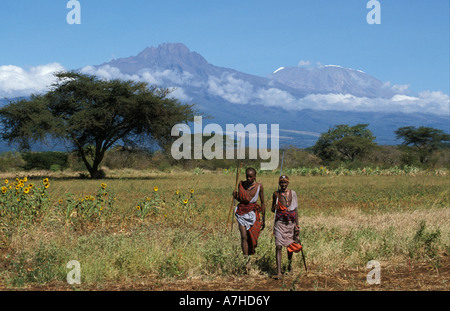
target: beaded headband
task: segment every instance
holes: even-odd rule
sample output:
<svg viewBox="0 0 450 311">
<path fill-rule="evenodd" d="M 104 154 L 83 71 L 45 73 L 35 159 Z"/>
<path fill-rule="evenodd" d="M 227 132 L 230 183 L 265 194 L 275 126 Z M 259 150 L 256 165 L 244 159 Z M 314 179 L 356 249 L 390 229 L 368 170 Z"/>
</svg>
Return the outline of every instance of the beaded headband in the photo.
<svg viewBox="0 0 450 311">
<path fill-rule="evenodd" d="M 290 181 L 289 180 L 288 176 L 285 175 L 281 175 L 279 179 L 279 181 L 284 181 L 282 180 L 286 181 Z"/>
</svg>

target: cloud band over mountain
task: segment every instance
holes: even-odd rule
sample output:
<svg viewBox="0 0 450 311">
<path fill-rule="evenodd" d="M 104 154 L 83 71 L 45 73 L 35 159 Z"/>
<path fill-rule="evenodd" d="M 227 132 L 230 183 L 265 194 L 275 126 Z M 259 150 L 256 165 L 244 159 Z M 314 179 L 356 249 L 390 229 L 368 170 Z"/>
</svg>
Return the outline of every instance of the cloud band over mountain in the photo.
<svg viewBox="0 0 450 311">
<path fill-rule="evenodd" d="M 200 92 L 212 99 L 216 98 L 233 104 L 254 105 L 262 105 L 268 107 L 280 107 L 290 110 L 300 111 L 304 109 L 341 111 L 382 112 L 426 113 L 444 116 L 449 116 L 449 95 L 439 91 L 425 91 L 415 95 L 405 95 L 408 86 L 391 86 L 387 83 L 383 83 L 382 87 L 387 88 L 394 95 L 381 97 L 363 96 L 342 92 L 310 92 L 302 96 L 291 92 L 289 88 L 281 88 L 279 83 L 273 77 L 269 77 L 266 85 L 255 83 L 250 79 L 245 79 L 242 74 L 232 71 L 223 71 L 219 74 L 205 74 L 200 77 L 197 73 L 177 68 L 172 69 L 162 68 L 143 68 L 133 73 L 125 73 L 120 69 L 109 64 L 98 66 L 87 66 L 79 70 L 83 73 L 94 75 L 106 79 L 117 79 L 143 81 L 153 85 L 174 88 L 172 95 L 184 102 L 196 102 L 196 95 Z M 38 93 L 46 92 L 55 79 L 54 72 L 66 70 L 61 64 L 52 63 L 26 69 L 12 65 L 0 66 L 0 98 L 5 97 L 10 98 Z M 212 66 L 203 61 L 202 65 Z M 284 68 L 282 72 L 289 72 Z M 352 76 L 357 73 L 351 72 Z"/>
<path fill-rule="evenodd" d="M 219 77 L 215 76 L 209 76 L 207 82 L 194 82 L 192 74 L 184 71 L 182 73 L 171 70 L 158 71 L 144 70 L 135 75 L 124 74 L 117 68 L 108 65 L 97 68 L 91 66 L 83 68 L 81 72 L 95 75 L 108 79 L 118 78 L 139 81 L 144 81 L 150 84 L 163 85 L 176 88 L 172 95 L 183 101 L 196 101 L 184 88 L 193 86 L 204 89 L 210 95 L 219 97 L 234 104 L 258 104 L 270 107 L 282 107 L 288 110 L 301 110 L 306 109 L 323 110 L 375 112 L 384 112 L 427 113 L 448 116 L 450 96 L 439 91 L 424 91 L 415 96 L 397 94 L 389 98 L 377 98 L 361 97 L 350 94 L 335 93 L 317 94 L 310 94 L 299 98 L 284 90 L 274 87 L 263 88 L 258 87 L 247 81 L 238 78 L 234 75 L 226 73 Z"/>
</svg>

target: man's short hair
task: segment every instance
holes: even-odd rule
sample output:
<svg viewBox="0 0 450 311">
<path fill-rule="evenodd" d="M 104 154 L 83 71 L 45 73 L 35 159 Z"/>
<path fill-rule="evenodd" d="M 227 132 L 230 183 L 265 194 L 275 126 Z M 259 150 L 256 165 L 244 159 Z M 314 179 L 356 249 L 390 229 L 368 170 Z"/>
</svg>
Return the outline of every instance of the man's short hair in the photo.
<svg viewBox="0 0 450 311">
<path fill-rule="evenodd" d="M 255 177 L 257 173 L 256 170 L 252 167 L 248 167 L 246 170 L 246 174 L 250 172 L 253 172 L 255 175 Z"/>
</svg>

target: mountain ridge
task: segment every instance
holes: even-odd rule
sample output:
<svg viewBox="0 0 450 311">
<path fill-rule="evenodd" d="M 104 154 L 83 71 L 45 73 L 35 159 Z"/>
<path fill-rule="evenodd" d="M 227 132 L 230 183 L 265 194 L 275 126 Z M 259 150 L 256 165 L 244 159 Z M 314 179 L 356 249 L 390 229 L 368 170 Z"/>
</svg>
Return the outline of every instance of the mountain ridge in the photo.
<svg viewBox="0 0 450 311">
<path fill-rule="evenodd" d="M 233 75 L 238 79 L 250 80 L 257 85 L 261 85 L 265 87 L 276 87 L 293 93 L 297 96 L 305 96 L 312 93 L 319 94 L 334 93 L 351 94 L 357 96 L 365 96 L 371 98 L 380 97 L 384 98 L 391 97 L 396 94 L 380 81 L 361 71 L 330 65 L 311 68 L 291 67 L 282 67 L 283 69 L 263 77 L 244 73 L 234 69 L 216 66 L 210 63 L 200 54 L 191 50 L 182 43 L 163 43 L 156 47 L 146 47 L 135 56 L 116 59 L 93 67 L 98 68 L 109 66 L 117 68 L 123 73 L 130 75 L 141 73 L 146 69 L 159 70 L 173 70 L 178 73 L 188 72 L 198 79 L 205 81 L 210 76 L 220 77 L 225 73 Z M 366 88 L 362 90 L 357 90 L 356 86 L 365 84 Z M 319 83 L 319 87 L 312 87 L 310 83 Z"/>
<path fill-rule="evenodd" d="M 401 109 L 418 99 L 397 92 L 387 84 L 361 71 L 334 65 L 319 66 L 314 68 L 292 67 L 281 67 L 264 77 L 258 76 L 211 64 L 200 54 L 190 50 L 182 43 L 164 43 L 156 47 L 147 47 L 134 56 L 116 59 L 97 65 L 90 65 L 74 70 L 107 78 L 115 78 L 139 80 L 162 87 L 173 88 L 172 95 L 184 103 L 195 104 L 197 109 L 205 115 L 213 118 L 210 122 L 216 123 L 224 127 L 228 124 L 279 124 L 280 132 L 280 146 L 291 145 L 302 148 L 313 146 L 319 135 L 337 124 L 347 124 L 368 123 L 379 144 L 394 145 L 399 143 L 396 139 L 394 131 L 403 126 L 429 126 L 449 132 L 449 122 L 448 115 L 440 115 L 414 110 L 397 111 L 389 109 L 397 103 L 391 99 L 400 94 L 406 99 L 398 105 Z"/>
<path fill-rule="evenodd" d="M 401 92 L 397 92 L 387 83 L 381 81 L 362 71 L 335 65 L 329 65 L 314 67 L 281 67 L 264 77 L 257 76 L 210 64 L 205 58 L 196 52 L 190 51 L 183 43 L 165 43 L 155 47 L 148 47 L 133 57 L 103 64 L 95 67 L 115 66 L 122 72 L 135 75 L 152 75 L 158 79 L 150 80 L 158 82 L 164 87 L 175 87 L 181 100 L 196 104 L 199 110 L 214 118 L 213 122 L 218 123 L 223 126 L 228 123 L 257 123 L 261 124 L 280 123 L 280 130 L 289 135 L 282 143 L 288 144 L 293 140 L 298 147 L 307 147 L 313 145 L 318 134 L 338 124 L 346 124 L 367 123 L 381 144 L 398 144 L 394 132 L 400 126 L 428 126 L 435 127 L 448 131 L 448 118 L 430 113 L 424 113 L 422 108 L 410 111 L 389 111 L 398 102 L 391 99 L 406 98 L 398 106 L 403 109 L 416 99 Z M 139 65 L 133 71 L 126 67 L 129 60 Z M 313 132 L 317 136 L 306 135 Z"/>
</svg>

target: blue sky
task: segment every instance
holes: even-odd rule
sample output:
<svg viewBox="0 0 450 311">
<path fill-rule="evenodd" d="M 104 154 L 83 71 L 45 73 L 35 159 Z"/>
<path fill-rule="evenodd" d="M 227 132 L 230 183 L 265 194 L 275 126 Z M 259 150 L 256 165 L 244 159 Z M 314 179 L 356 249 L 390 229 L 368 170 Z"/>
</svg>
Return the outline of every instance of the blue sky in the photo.
<svg viewBox="0 0 450 311">
<path fill-rule="evenodd" d="M 182 42 L 191 50 L 200 53 L 210 63 L 256 75 L 265 76 L 282 66 L 297 66 L 300 61 L 316 64 L 333 64 L 364 71 L 382 81 L 398 85 L 408 85 L 411 92 L 436 91 L 449 95 L 449 18 L 450 12 L 448 0 L 379 0 L 381 7 L 381 25 L 370 25 L 365 21 L 370 9 L 365 8 L 368 0 L 317 0 L 313 1 L 289 0 L 276 1 L 254 0 L 214 0 L 170 0 L 160 1 L 138 0 L 78 0 L 81 5 L 81 25 L 69 25 L 65 19 L 70 10 L 66 8 L 67 0 L 0 0 L 0 66 L 9 70 L 20 68 L 26 72 L 37 69 L 47 70 L 46 65 L 56 63 L 53 68 L 75 69 L 90 65 L 97 65 L 115 58 L 132 56 L 149 46 L 156 46 L 165 42 Z"/>
</svg>

